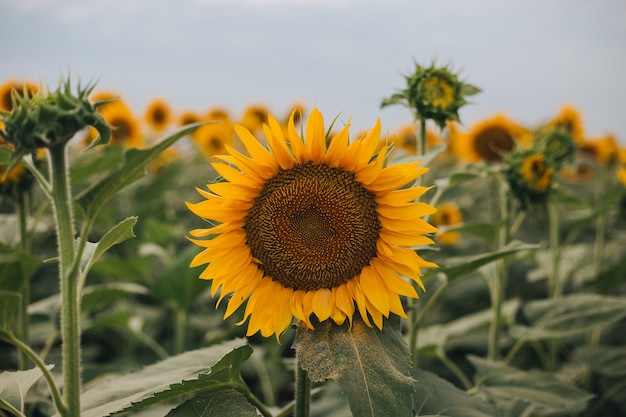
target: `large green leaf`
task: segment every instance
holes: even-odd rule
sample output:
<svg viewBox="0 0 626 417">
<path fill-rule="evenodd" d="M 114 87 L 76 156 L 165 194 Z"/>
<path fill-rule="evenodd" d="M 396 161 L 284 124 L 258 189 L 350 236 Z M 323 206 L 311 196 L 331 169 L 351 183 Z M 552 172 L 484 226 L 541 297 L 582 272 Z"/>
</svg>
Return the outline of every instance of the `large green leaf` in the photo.
<svg viewBox="0 0 626 417">
<path fill-rule="evenodd" d="M 512 241 L 502 249 L 495 251 L 469 257 L 460 257 L 447 264 L 440 265 L 438 269 L 429 269 L 427 274 L 445 273 L 449 279 L 451 281 L 474 272 L 480 268 L 498 259 L 504 258 L 508 256 L 522 252 L 535 250 L 539 248 L 539 245 L 526 244 L 519 241 Z"/>
<path fill-rule="evenodd" d="M 85 274 L 102 255 L 111 247 L 135 236 L 133 229 L 137 221 L 137 217 L 129 217 L 116 225 L 105 234 L 100 241 L 95 243 L 89 242 L 86 244 L 85 251 L 81 260 L 81 274 Z"/>
<path fill-rule="evenodd" d="M 523 308 L 524 314 L 530 323 L 529 326 L 521 325 L 511 326 L 511 335 L 517 338 L 527 340 L 537 340 L 566 337 L 586 332 L 596 328 L 609 325 L 626 316 L 626 298 L 589 294 L 572 294 L 557 299 L 539 300 L 527 303 Z"/>
<path fill-rule="evenodd" d="M 198 123 L 197 124 L 189 125 L 178 130 L 151 148 L 141 150 L 132 148 L 126 151 L 124 161 L 121 167 L 117 170 L 111 173 L 82 195 L 78 200 L 79 205 L 83 208 L 86 214 L 87 218 L 93 218 L 103 205 L 114 195 L 123 188 L 141 178 L 145 175 L 147 166 L 157 158 L 159 154 L 172 145 L 181 138 L 187 135 L 202 124 Z"/>
<path fill-rule="evenodd" d="M 416 392 L 415 394 L 416 400 L 417 416 L 424 417 L 428 415 L 443 417 L 497 417 L 501 415 L 491 404 L 476 396 L 471 396 L 466 392 L 459 389 L 449 382 L 432 373 L 418 369 L 412 372 L 412 375 L 416 380 L 414 384 Z"/>
<path fill-rule="evenodd" d="M 87 184 L 94 183 L 108 175 L 122 163 L 124 155 L 124 149 L 119 146 L 98 146 L 82 153 L 76 158 L 72 160 L 72 164 L 70 168 L 70 175 L 72 187 L 75 191 L 79 187 L 85 188 Z"/>
<path fill-rule="evenodd" d="M 407 345 L 398 329 L 398 324 L 391 320 L 385 320 L 382 331 L 367 326 L 359 316 L 354 315 L 352 326 L 346 323 L 340 327 L 330 320 L 315 324 L 315 330 L 298 329 L 294 344 L 300 364 L 314 382 L 332 379 L 339 384 L 347 399 L 354 416 L 367 417 L 394 417 L 413 416 L 413 379 L 410 375 L 410 361 Z"/>
<path fill-rule="evenodd" d="M 0 291 L 0 337 L 6 337 L 10 332 L 11 323 L 17 310 L 20 305 L 22 297 L 20 293 L 8 291 Z"/>
<path fill-rule="evenodd" d="M 538 370 L 524 371 L 504 364 L 473 356 L 467 357 L 477 370 L 477 377 L 480 391 L 508 416 L 531 415 L 531 410 L 536 414 L 543 414 L 556 413 L 563 414 L 580 412 L 586 408 L 588 401 L 594 396 L 568 382 L 557 379 L 550 373 Z"/>
<path fill-rule="evenodd" d="M 449 340 L 456 336 L 466 335 L 480 328 L 488 327 L 493 318 L 493 309 L 487 309 L 476 313 L 465 315 L 455 320 L 450 321 L 443 324 L 436 324 L 420 329 L 419 334 L 418 345 L 420 349 L 424 349 L 436 347 L 445 348 Z M 512 322 L 520 306 L 520 299 L 512 299 L 503 303 L 502 308 L 502 317 L 508 321 Z"/>
<path fill-rule="evenodd" d="M 237 339 L 209 347 L 187 352 L 146 367 L 137 372 L 113 378 L 91 386 L 81 397 L 82 407 L 81 417 L 100 417 L 123 411 L 133 411 L 154 404 L 192 394 L 236 387 L 244 389 L 245 385 L 240 375 L 241 364 L 251 355 L 252 349 L 244 339 Z"/>
<path fill-rule="evenodd" d="M 576 349 L 574 358 L 579 361 L 589 365 L 592 370 L 600 374 L 613 377 L 622 377 L 626 376 L 626 347 L 622 346 L 618 347 L 602 346 L 586 346 Z"/>
<path fill-rule="evenodd" d="M 13 409 L 23 413 L 24 409 L 26 395 L 32 386 L 43 376 L 43 372 L 38 368 L 34 368 L 29 370 L 20 371 L 4 372 L 0 373 L 0 408 L 7 410 Z M 52 369 L 55 365 L 46 365 L 48 370 Z"/>
<path fill-rule="evenodd" d="M 233 389 L 227 389 L 218 391 L 203 393 L 185 402 L 169 413 L 165 417 L 258 417 L 256 408 L 250 405 L 243 394 Z"/>
</svg>

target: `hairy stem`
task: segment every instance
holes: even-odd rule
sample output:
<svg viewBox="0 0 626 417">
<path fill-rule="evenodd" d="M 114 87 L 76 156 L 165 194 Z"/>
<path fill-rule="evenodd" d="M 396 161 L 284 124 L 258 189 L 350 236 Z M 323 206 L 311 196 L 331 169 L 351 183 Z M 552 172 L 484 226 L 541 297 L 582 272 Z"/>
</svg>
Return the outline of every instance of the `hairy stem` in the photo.
<svg viewBox="0 0 626 417">
<path fill-rule="evenodd" d="M 298 358 L 296 356 L 295 381 L 296 385 L 295 400 L 294 417 L 310 417 L 310 398 L 311 382 L 305 370 L 302 369 Z"/>
</svg>

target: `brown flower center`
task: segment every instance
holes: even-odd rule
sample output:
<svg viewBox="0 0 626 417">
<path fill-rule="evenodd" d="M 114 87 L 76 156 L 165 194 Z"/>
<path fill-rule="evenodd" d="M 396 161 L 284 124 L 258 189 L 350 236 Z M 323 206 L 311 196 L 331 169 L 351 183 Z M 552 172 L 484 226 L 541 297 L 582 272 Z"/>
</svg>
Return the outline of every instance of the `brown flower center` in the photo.
<svg viewBox="0 0 626 417">
<path fill-rule="evenodd" d="M 499 127 L 490 127 L 479 133 L 476 137 L 474 144 L 476 152 L 484 159 L 490 162 L 498 162 L 502 161 L 502 154 L 506 152 L 510 151 L 514 148 L 515 142 L 511 134 L 504 129 Z"/>
<path fill-rule="evenodd" d="M 375 196 L 355 180 L 354 174 L 340 169 L 309 162 L 287 170 L 281 170 L 266 182 L 259 196 L 254 202 L 245 220 L 246 239 L 253 257 L 258 260 L 265 275 L 292 289 L 313 290 L 336 287 L 355 277 L 376 255 L 376 244 L 381 226 L 377 214 Z"/>
</svg>

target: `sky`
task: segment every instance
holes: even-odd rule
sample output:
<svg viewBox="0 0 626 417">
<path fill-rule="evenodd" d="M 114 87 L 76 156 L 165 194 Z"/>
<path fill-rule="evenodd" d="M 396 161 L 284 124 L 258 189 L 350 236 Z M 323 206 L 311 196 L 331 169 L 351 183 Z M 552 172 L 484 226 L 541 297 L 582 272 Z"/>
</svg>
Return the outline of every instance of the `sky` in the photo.
<svg viewBox="0 0 626 417">
<path fill-rule="evenodd" d="M 458 72 L 461 79 L 482 89 L 460 112 L 461 122 L 467 127 L 500 111 L 524 125 L 535 126 L 552 118 L 564 104 L 573 105 L 581 111 L 586 134 L 591 138 L 610 133 L 626 146 L 626 0 L 611 0 L 203 0 L 0 0 L 1 82 L 9 79 L 30 80 L 55 87 L 60 77 L 70 73 L 73 79 L 98 82 L 97 89 L 117 91 L 139 114 L 153 98 L 165 98 L 176 111 L 195 110 L 203 113 L 215 107 L 226 107 L 236 119 L 249 104 L 261 104 L 281 118 L 295 102 L 320 109 L 328 122 L 340 113 L 342 121 L 351 117 L 354 130 L 370 128 L 379 117 L 384 131 L 392 131 L 411 121 L 411 112 L 402 106 L 380 107 L 381 100 L 405 87 L 405 76 L 412 72 L 415 62 L 426 66 L 433 62 Z"/>
</svg>

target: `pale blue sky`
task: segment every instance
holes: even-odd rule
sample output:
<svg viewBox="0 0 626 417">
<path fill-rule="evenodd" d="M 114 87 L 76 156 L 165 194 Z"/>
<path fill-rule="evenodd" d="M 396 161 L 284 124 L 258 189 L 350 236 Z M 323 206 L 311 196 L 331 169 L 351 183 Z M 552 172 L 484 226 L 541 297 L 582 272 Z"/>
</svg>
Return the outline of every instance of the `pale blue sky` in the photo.
<svg viewBox="0 0 626 417">
<path fill-rule="evenodd" d="M 215 106 L 225 106 L 237 117 L 249 103 L 263 103 L 280 116 L 295 102 L 318 107 L 329 121 L 339 112 L 352 117 L 355 130 L 370 127 L 379 116 L 385 130 L 393 130 L 411 119 L 409 111 L 401 107 L 379 108 L 381 99 L 404 87 L 403 75 L 412 70 L 413 60 L 426 65 L 434 59 L 461 72 L 461 78 L 484 89 L 460 113 L 465 126 L 501 110 L 520 122 L 533 125 L 551 118 L 563 104 L 571 103 L 581 110 L 589 137 L 611 132 L 626 144 L 626 52 L 626 0 L 439 0 L 177 0 L 0 0 L 0 38 L 2 42 L 0 81 L 10 78 L 40 80 L 52 86 L 68 69 L 85 81 L 99 79 L 99 88 L 117 90 L 139 112 L 150 99 L 159 96 L 168 99 L 177 110 L 195 109 L 203 112 Z"/>
</svg>

